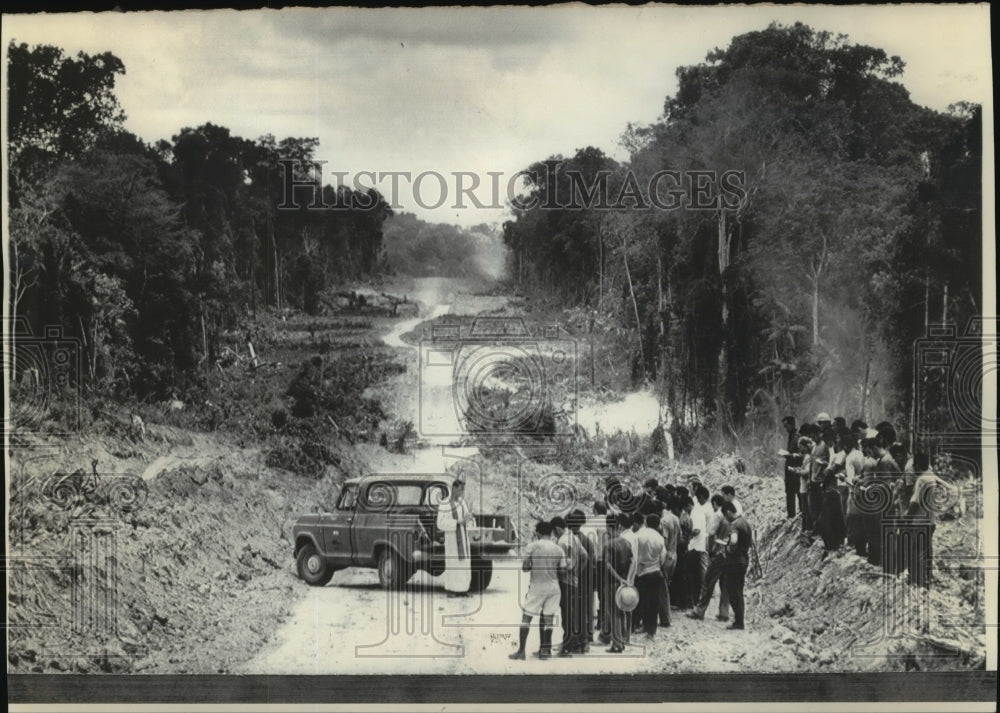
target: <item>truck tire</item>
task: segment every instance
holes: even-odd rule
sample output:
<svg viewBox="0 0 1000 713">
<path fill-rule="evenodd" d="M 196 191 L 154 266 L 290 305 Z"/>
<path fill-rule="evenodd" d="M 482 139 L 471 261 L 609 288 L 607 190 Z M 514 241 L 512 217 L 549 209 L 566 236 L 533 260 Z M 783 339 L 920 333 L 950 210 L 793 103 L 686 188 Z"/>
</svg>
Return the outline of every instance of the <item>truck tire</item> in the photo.
<svg viewBox="0 0 1000 713">
<path fill-rule="evenodd" d="M 489 559 L 474 557 L 470 563 L 471 571 L 471 577 L 470 592 L 475 593 L 485 591 L 491 582 L 493 571 L 493 562 Z"/>
<path fill-rule="evenodd" d="M 384 547 L 380 550 L 377 560 L 377 568 L 380 585 L 385 589 L 390 590 L 402 589 L 409 580 L 412 574 L 410 567 L 395 551 L 388 547 Z"/>
<path fill-rule="evenodd" d="M 325 562 L 313 544 L 307 543 L 301 548 L 296 558 L 297 571 L 300 578 L 312 586 L 325 586 L 331 579 L 335 571 L 329 563 Z"/>
</svg>

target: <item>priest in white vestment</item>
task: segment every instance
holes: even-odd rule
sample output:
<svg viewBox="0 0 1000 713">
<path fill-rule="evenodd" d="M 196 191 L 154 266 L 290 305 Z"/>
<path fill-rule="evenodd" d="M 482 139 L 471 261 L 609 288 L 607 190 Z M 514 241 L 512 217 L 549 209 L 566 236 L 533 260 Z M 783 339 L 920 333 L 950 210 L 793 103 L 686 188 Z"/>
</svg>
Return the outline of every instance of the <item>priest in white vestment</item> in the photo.
<svg viewBox="0 0 1000 713">
<path fill-rule="evenodd" d="M 461 480 L 454 480 L 449 497 L 440 502 L 437 520 L 437 528 L 444 533 L 446 565 L 444 576 L 444 586 L 450 596 L 464 596 L 468 594 L 471 585 L 470 550 L 468 527 L 475 522 L 474 516 L 464 497 L 465 483 Z"/>
</svg>

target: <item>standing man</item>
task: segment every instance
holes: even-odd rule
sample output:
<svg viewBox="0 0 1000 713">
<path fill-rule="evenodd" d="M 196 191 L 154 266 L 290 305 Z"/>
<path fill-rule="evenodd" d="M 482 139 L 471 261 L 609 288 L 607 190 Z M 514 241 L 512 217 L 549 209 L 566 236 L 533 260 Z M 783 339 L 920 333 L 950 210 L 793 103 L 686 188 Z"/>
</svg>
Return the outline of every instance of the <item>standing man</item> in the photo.
<svg viewBox="0 0 1000 713">
<path fill-rule="evenodd" d="M 841 503 L 841 496 L 837 486 L 837 476 L 828 470 L 823 477 L 823 502 L 820 516 L 816 524 L 816 532 L 823 538 L 825 553 L 837 551 L 843 543 L 846 532 L 846 527 L 844 515 Z"/>
<path fill-rule="evenodd" d="M 467 526 L 474 523 L 474 516 L 464 498 L 465 488 L 465 481 L 459 478 L 453 481 L 449 496 L 441 501 L 438 512 L 437 523 L 438 530 L 444 533 L 446 568 L 444 574 L 444 585 L 449 597 L 461 597 L 468 596 L 471 583 L 471 557 Z"/>
<path fill-rule="evenodd" d="M 722 512 L 730 526 L 730 536 L 726 551 L 725 575 L 729 592 L 730 604 L 734 614 L 734 622 L 727 628 L 733 630 L 743 630 L 745 626 L 745 608 L 744 589 L 746 572 L 749 564 L 749 551 L 752 544 L 752 532 L 749 524 L 743 516 L 737 514 L 736 509 L 731 500 L 722 504 Z"/>
<path fill-rule="evenodd" d="M 666 499 L 666 506 L 663 512 L 660 528 L 664 541 L 665 559 L 661 569 L 666 584 L 659 605 L 659 625 L 668 628 L 671 624 L 671 603 L 669 587 L 677 567 L 677 549 L 680 536 L 680 521 L 678 515 L 680 507 L 675 497 L 671 496 Z"/>
<path fill-rule="evenodd" d="M 874 470 L 861 488 L 861 500 L 868 550 L 868 563 L 885 568 L 890 564 L 884 556 L 883 547 L 885 535 L 883 528 L 884 523 L 890 515 L 893 504 L 893 486 L 901 475 L 899 468 L 886 449 L 880 435 L 865 440 L 865 447 L 875 461 Z"/>
<path fill-rule="evenodd" d="M 798 496 L 800 479 L 798 474 L 793 468 L 802 465 L 802 455 L 799 451 L 796 422 L 794 416 L 786 416 L 782 421 L 787 437 L 786 449 L 779 451 L 779 455 L 784 458 L 784 479 L 786 502 L 786 512 L 789 519 L 794 518 L 796 514 L 796 505 Z"/>
<path fill-rule="evenodd" d="M 708 540 L 710 560 L 698 601 L 693 611 L 689 613 L 688 617 L 699 620 L 703 619 L 712 597 L 716 584 L 719 584 L 720 596 L 717 620 L 728 621 L 730 605 L 728 589 L 724 575 L 726 558 L 725 549 L 729 542 L 730 528 L 728 520 L 723 516 L 722 506 L 726 501 L 720 494 L 712 495 L 711 504 L 714 510 L 708 532 Z"/>
<path fill-rule="evenodd" d="M 930 589 L 933 578 L 933 535 L 936 528 L 935 490 L 950 487 L 929 468 L 929 459 L 926 453 L 918 452 L 913 455 L 913 471 L 918 474 L 906 513 L 912 525 L 920 526 L 926 532 L 918 532 L 916 537 L 915 558 L 913 562 L 908 563 L 908 579 L 910 584 Z"/>
<path fill-rule="evenodd" d="M 605 575 L 603 556 L 605 546 L 608 540 L 614 536 L 613 528 L 608 528 L 607 507 L 601 500 L 594 503 L 594 516 L 588 519 L 585 528 L 585 534 L 590 540 L 594 555 L 593 561 L 594 579 L 597 601 L 597 625 L 599 640 L 605 644 L 609 643 L 610 632 L 607 626 L 604 593 L 605 588 L 603 583 Z M 611 519 L 616 521 L 617 516 L 613 515 Z"/>
<path fill-rule="evenodd" d="M 862 557 L 867 557 L 867 541 L 864 534 L 862 515 L 857 499 L 858 495 L 857 490 L 863 478 L 865 462 L 864 456 L 860 449 L 857 437 L 853 431 L 843 435 L 844 449 L 847 453 L 844 465 L 844 480 L 849 492 L 844 508 L 846 515 L 846 523 L 848 544 L 855 548 L 855 552 Z"/>
<path fill-rule="evenodd" d="M 693 532 L 693 522 L 691 515 L 695 503 L 685 488 L 684 493 L 680 496 L 681 508 L 679 516 L 681 528 L 678 546 L 678 563 L 674 573 L 675 589 L 674 598 L 679 609 L 687 609 L 693 604 L 690 600 L 688 549 Z"/>
<path fill-rule="evenodd" d="M 550 658 L 554 617 L 560 606 L 560 590 L 557 572 L 567 564 L 562 550 L 552 539 L 552 527 L 550 522 L 537 522 L 535 529 L 536 538 L 527 548 L 521 570 L 530 572 L 529 586 L 522 605 L 523 613 L 518 650 L 508 657 L 515 660 L 524 660 L 526 644 L 533 616 L 539 616 L 540 649 L 536 654 L 537 658 L 545 659 Z"/>
<path fill-rule="evenodd" d="M 577 630 L 580 634 L 582 653 L 587 653 L 594 634 L 594 593 L 596 574 L 595 568 L 596 560 L 595 548 L 590 538 L 581 532 L 581 528 L 586 522 L 586 516 L 581 510 L 577 509 L 567 514 L 567 525 L 580 544 L 586 554 L 586 562 L 580 571 L 580 577 L 578 589 L 577 615 Z"/>
<path fill-rule="evenodd" d="M 621 584 L 631 584 L 634 580 L 636 569 L 636 561 L 632 554 L 632 546 L 621 536 L 624 532 L 630 530 L 631 520 L 626 515 L 607 515 L 607 528 L 612 537 L 605 543 L 602 559 L 604 571 L 602 579 L 605 583 L 605 591 L 603 596 L 611 646 L 606 651 L 613 654 L 622 653 L 629 640 L 630 629 L 628 613 L 618 607 L 615 594 Z"/>
<path fill-rule="evenodd" d="M 697 501 L 691 512 L 692 524 L 692 535 L 688 548 L 687 560 L 689 600 L 693 606 L 699 601 L 705 574 L 709 563 L 707 544 L 707 536 L 709 520 L 712 514 L 711 507 L 708 503 L 710 494 L 705 486 L 699 484 L 694 487 L 695 497 Z"/>
<path fill-rule="evenodd" d="M 809 509 L 808 495 L 809 475 L 811 466 L 810 457 L 814 444 L 811 438 L 804 435 L 799 438 L 799 450 L 802 455 L 802 461 L 800 466 L 793 466 L 793 470 L 797 473 L 800 479 L 799 490 L 799 504 L 802 515 L 802 531 L 804 535 L 812 531 L 813 523 L 813 515 Z M 812 432 L 803 425 L 799 432 Z"/>
<path fill-rule="evenodd" d="M 622 536 L 632 549 L 634 563 L 638 561 L 638 532 L 644 525 L 645 516 L 640 512 L 635 512 L 630 515 L 625 514 L 629 519 L 629 528 L 622 532 Z M 636 631 L 640 628 L 641 616 L 641 609 L 637 609 L 631 613 L 630 620 L 632 631 Z"/>
<path fill-rule="evenodd" d="M 578 623 L 579 617 L 579 587 L 582 569 L 587 566 L 586 555 L 577 537 L 567 529 L 566 521 L 561 517 L 556 517 L 551 520 L 553 533 L 567 560 L 567 565 L 565 569 L 560 570 L 560 613 L 564 637 L 558 656 L 571 656 L 574 652 L 582 650 L 583 643 Z"/>
<path fill-rule="evenodd" d="M 808 500 L 814 528 L 819 519 L 823 501 L 823 490 L 822 486 L 823 474 L 829 462 L 829 447 L 826 442 L 832 439 L 832 431 L 830 417 L 825 413 L 820 413 L 817 417 L 817 423 L 816 430 L 817 436 L 814 440 L 813 450 L 810 455 L 810 474 L 808 489 Z"/>
<path fill-rule="evenodd" d="M 666 584 L 663 578 L 662 569 L 665 558 L 664 538 L 660 532 L 660 517 L 654 513 L 646 516 L 645 527 L 639 530 L 637 538 L 639 556 L 636 571 L 635 585 L 639 593 L 639 607 L 646 640 L 653 640 L 657 629 L 658 619 L 658 603 Z"/>
</svg>

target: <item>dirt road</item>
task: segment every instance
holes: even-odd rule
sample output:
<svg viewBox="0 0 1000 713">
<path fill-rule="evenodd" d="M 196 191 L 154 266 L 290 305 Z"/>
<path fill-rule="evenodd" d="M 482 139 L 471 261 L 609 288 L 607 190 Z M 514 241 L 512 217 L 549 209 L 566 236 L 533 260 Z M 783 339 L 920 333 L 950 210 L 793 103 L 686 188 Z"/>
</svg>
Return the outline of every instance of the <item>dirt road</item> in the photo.
<svg viewBox="0 0 1000 713">
<path fill-rule="evenodd" d="M 488 592 L 463 599 L 449 599 L 438 580 L 419 573 L 404 592 L 386 592 L 380 589 L 374 570 L 353 569 L 338 573 L 328 586 L 313 589 L 299 581 L 304 597 L 273 640 L 242 672 L 254 674 L 521 673 L 535 674 L 771 670 L 794 670 L 798 664 L 791 651 L 776 650 L 776 642 L 767 635 L 770 630 L 733 632 L 711 617 L 717 606 L 714 601 L 707 621 L 693 621 L 675 610 L 672 627 L 660 630 L 651 645 L 639 641 L 622 655 L 605 654 L 605 646 L 594 643 L 589 654 L 565 659 L 513 661 L 507 657 L 516 648 L 521 617 L 519 599 L 527 582 L 516 560 L 499 562 Z M 529 636 L 528 650 L 538 648 L 537 620 Z"/>
</svg>

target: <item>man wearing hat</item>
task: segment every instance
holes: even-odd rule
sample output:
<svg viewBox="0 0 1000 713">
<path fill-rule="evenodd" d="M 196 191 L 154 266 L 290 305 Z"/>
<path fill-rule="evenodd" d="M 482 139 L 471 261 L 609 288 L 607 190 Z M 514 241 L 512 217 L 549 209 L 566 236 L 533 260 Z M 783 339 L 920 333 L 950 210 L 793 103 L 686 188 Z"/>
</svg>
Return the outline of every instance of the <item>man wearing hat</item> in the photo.
<svg viewBox="0 0 1000 713">
<path fill-rule="evenodd" d="M 461 478 L 453 481 L 449 496 L 442 500 L 439 506 L 437 521 L 437 527 L 444 535 L 446 568 L 444 574 L 444 585 L 449 597 L 467 596 L 471 585 L 471 555 L 468 534 L 468 526 L 474 523 L 474 516 L 464 497 L 465 483 Z"/>
</svg>

